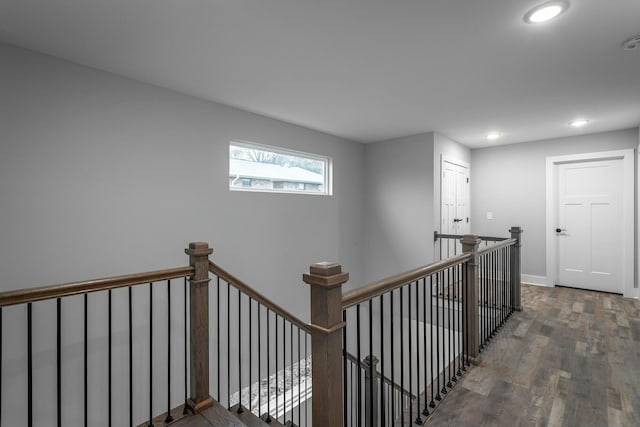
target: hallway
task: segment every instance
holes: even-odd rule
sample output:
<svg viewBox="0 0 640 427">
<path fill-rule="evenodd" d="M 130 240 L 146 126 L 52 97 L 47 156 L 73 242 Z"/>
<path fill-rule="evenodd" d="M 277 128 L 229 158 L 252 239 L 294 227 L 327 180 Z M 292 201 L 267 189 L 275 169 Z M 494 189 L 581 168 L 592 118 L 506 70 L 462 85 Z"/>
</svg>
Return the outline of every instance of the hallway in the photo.
<svg viewBox="0 0 640 427">
<path fill-rule="evenodd" d="M 523 311 L 514 314 L 478 359 L 480 364 L 471 369 L 431 418 L 429 425 L 446 426 L 594 426 L 640 426 L 640 301 L 628 299 L 616 295 L 564 288 L 550 288 L 522 285 Z"/>
</svg>

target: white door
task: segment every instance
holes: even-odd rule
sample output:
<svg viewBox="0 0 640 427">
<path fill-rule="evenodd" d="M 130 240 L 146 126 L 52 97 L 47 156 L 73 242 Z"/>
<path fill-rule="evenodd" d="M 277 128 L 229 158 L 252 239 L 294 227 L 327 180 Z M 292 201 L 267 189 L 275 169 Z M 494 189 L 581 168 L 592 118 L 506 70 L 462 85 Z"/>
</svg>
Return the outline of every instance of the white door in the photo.
<svg viewBox="0 0 640 427">
<path fill-rule="evenodd" d="M 608 159 L 602 160 L 557 164 L 558 190 L 558 222 L 556 232 L 558 247 L 558 284 L 586 289 L 617 293 L 624 293 L 623 223 L 623 159 Z"/>
<path fill-rule="evenodd" d="M 468 166 L 443 159 L 441 164 L 442 168 L 441 195 L 441 223 L 440 232 L 443 234 L 454 234 L 461 235 L 469 232 L 469 170 Z"/>
</svg>

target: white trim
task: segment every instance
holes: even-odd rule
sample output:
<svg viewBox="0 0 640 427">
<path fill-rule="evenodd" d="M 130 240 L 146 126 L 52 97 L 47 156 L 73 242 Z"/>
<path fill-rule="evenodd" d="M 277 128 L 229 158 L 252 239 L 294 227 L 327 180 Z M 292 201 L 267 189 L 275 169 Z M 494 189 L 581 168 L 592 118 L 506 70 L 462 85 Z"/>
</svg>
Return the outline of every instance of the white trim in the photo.
<svg viewBox="0 0 640 427">
<path fill-rule="evenodd" d="M 446 155 L 445 154 L 441 154 L 441 166 L 443 162 L 445 162 L 457 165 L 466 168 L 470 171 L 470 164 L 466 162 L 454 158 Z"/>
<path fill-rule="evenodd" d="M 538 276 L 534 275 L 522 274 L 521 277 L 521 282 L 525 284 L 540 286 L 549 287 L 554 287 L 554 284 L 549 280 L 547 276 Z"/>
<path fill-rule="evenodd" d="M 557 257 L 557 241 L 554 230 L 557 226 L 557 211 L 556 207 L 557 195 L 557 179 L 556 166 L 560 164 L 592 160 L 621 159 L 623 163 L 623 218 L 624 237 L 623 248 L 623 254 L 624 270 L 623 274 L 624 292 L 624 297 L 638 297 L 638 291 L 634 285 L 635 257 L 635 212 L 634 208 L 635 196 L 635 154 L 633 149 L 621 150 L 546 157 L 546 266 L 547 275 L 549 286 L 557 283 L 558 274 Z"/>
</svg>

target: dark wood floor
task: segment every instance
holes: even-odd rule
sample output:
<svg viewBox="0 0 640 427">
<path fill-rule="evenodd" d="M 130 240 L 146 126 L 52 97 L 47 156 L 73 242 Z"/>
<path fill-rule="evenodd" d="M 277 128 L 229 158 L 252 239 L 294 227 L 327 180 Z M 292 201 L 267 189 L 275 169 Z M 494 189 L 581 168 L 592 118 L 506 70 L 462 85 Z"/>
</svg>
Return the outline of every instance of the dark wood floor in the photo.
<svg viewBox="0 0 640 427">
<path fill-rule="evenodd" d="M 615 295 L 564 288 L 547 288 L 523 285 L 522 293 L 523 311 L 515 314 L 480 356 L 480 364 L 469 371 L 436 411 L 430 420 L 429 425 L 440 426 L 592 426 L 640 426 L 640 302 Z"/>
</svg>

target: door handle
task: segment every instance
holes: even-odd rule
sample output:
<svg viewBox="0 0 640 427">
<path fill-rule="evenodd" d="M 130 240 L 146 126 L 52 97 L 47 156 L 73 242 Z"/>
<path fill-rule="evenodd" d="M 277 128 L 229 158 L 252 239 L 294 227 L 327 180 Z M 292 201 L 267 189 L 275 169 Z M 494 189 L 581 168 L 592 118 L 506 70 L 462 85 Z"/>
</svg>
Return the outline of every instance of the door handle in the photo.
<svg viewBox="0 0 640 427">
<path fill-rule="evenodd" d="M 556 233 L 560 233 L 566 231 L 566 229 L 557 228 L 555 229 Z"/>
<path fill-rule="evenodd" d="M 455 223 L 463 221 L 462 219 L 458 218 L 454 218 L 453 221 Z"/>
</svg>

